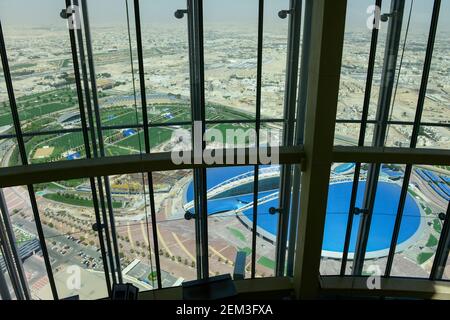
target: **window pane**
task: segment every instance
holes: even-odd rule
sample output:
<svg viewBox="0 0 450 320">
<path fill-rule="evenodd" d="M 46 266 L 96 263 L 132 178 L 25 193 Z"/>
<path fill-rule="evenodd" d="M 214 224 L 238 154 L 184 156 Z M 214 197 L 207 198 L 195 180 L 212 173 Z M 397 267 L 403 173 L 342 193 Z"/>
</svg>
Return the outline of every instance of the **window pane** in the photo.
<svg viewBox="0 0 450 320">
<path fill-rule="evenodd" d="M 278 14 L 279 10 L 289 10 L 289 1 L 285 0 L 279 0 L 275 1 L 265 1 L 264 20 L 263 51 L 262 89 L 261 115 L 263 118 L 280 119 L 284 117 L 284 96 L 285 88 L 288 27 L 288 19 L 279 19 Z"/>
<path fill-rule="evenodd" d="M 372 30 L 366 27 L 366 21 L 368 17 L 365 10 L 376 2 L 372 0 L 350 0 L 347 4 L 347 12 L 343 52 L 341 72 L 339 96 L 338 104 L 337 119 L 356 120 L 360 120 L 362 116 L 362 112 L 365 90 L 365 86 L 370 49 Z"/>
<path fill-rule="evenodd" d="M 261 166 L 259 170 L 259 190 L 258 199 L 257 222 L 256 260 L 256 277 L 271 277 L 275 275 L 276 259 L 276 239 L 279 231 L 278 226 L 279 214 L 270 214 L 270 207 L 279 208 L 280 182 L 280 173 L 281 167 L 277 165 L 271 166 Z M 249 210 L 242 213 L 252 222 L 253 209 Z"/>
<path fill-rule="evenodd" d="M 340 271 L 349 215 L 350 203 L 353 185 L 353 180 L 355 167 L 355 163 L 337 163 L 332 165 L 332 171 L 328 194 L 327 209 L 322 250 L 322 257 L 320 269 L 321 275 L 335 275 L 340 274 Z M 355 249 L 359 220 L 359 216 L 354 216 L 351 230 L 351 234 L 346 273 L 347 274 L 351 273 L 351 267 Z M 364 190 L 361 186 L 362 181 L 358 184 L 356 207 L 359 207 Z M 362 170 L 359 178 L 362 180 L 366 171 Z"/>
<path fill-rule="evenodd" d="M 396 147 L 409 148 L 411 143 L 411 139 L 413 128 L 412 126 L 402 125 L 388 125 L 388 130 L 387 128 L 385 147 Z"/>
<path fill-rule="evenodd" d="M 90 300 L 104 298 L 108 296 L 98 235 L 91 227 L 96 222 L 89 180 L 81 179 L 35 185 L 36 198 L 54 276 L 59 298 L 64 298 L 77 295 L 82 299 Z M 41 290 L 45 299 L 51 299 L 50 285 L 43 282 Z"/>
<path fill-rule="evenodd" d="M 362 124 L 356 123 L 358 124 L 352 123 L 336 123 L 334 143 L 334 145 L 345 146 L 357 146 L 358 144 L 358 138 L 361 125 Z"/>
<path fill-rule="evenodd" d="M 4 33 L 9 62 L 21 124 L 24 132 L 54 130 L 70 127 L 79 127 L 79 111 L 75 88 L 75 83 L 67 22 L 60 17 L 59 13 L 64 6 L 64 2 L 29 3 L 28 1 L 22 0 L 18 1 L 1 1 L 0 6 L 0 16 L 4 29 Z M 23 8 L 27 8 L 25 14 Z M 27 21 L 26 25 L 22 21 Z"/>
<path fill-rule="evenodd" d="M 208 209 L 208 231 L 209 253 L 210 272 L 215 275 L 222 274 L 233 274 L 234 265 L 237 252 L 244 252 L 246 256 L 246 262 L 243 269 L 251 263 L 251 257 L 252 237 L 251 226 L 246 215 L 247 210 L 252 211 L 254 176 L 254 166 L 245 166 L 247 167 L 223 168 L 215 168 L 207 169 Z"/>
<path fill-rule="evenodd" d="M 193 199 L 193 174 L 191 170 L 173 170 L 175 171 L 153 172 L 153 181 L 154 185 L 159 252 L 163 287 L 179 286 L 182 282 L 197 279 L 196 239 L 195 232 L 195 219 L 185 220 L 185 211 L 194 212 L 191 202 Z"/>
<path fill-rule="evenodd" d="M 450 58 L 447 53 L 450 47 L 450 42 L 449 29 L 446 22 L 450 17 L 450 2 L 446 1 L 442 1 L 440 11 L 440 13 L 431 67 L 429 80 L 427 86 L 427 93 L 424 106 L 423 121 L 433 123 L 448 123 L 450 118 L 450 95 L 449 91 L 450 81 Z"/>
<path fill-rule="evenodd" d="M 446 149 L 450 149 L 450 128 L 444 127 L 429 127 L 421 126 L 419 132 L 417 147 L 420 148 L 427 148 Z"/>
<path fill-rule="evenodd" d="M 148 193 L 148 183 L 147 174 L 136 173 L 109 177 L 110 188 L 112 197 L 120 261 L 123 277 L 125 282 L 131 282 L 142 291 L 146 290 L 157 289 L 157 276 L 155 264 L 155 258 L 154 247 L 151 229 L 150 212 Z"/>
<path fill-rule="evenodd" d="M 411 3 L 411 1 L 406 1 L 404 15 L 402 31 L 402 37 L 400 41 L 400 47 L 397 68 L 398 84 L 396 79 L 395 86 L 397 86 L 396 94 L 393 98 L 393 101 L 390 120 L 414 121 L 422 75 L 432 14 L 434 1 L 422 0 L 415 0 L 411 15 L 411 21 L 405 44 L 405 36 Z M 402 54 L 404 54 L 403 61 L 400 71 L 400 59 Z M 405 50 L 403 51 L 403 45 L 405 45 Z"/>
<path fill-rule="evenodd" d="M 450 191 L 446 182 L 450 177 L 444 168 L 425 166 L 414 166 L 413 172 L 409 188 L 409 194 L 412 199 L 411 204 L 415 204 L 420 210 L 420 224 L 414 236 L 414 241 L 406 244 L 399 245 L 398 251 L 395 255 L 392 273 L 393 276 L 406 276 L 424 278 L 429 277 L 435 254 L 442 229 L 443 221 L 440 219 L 439 214 L 446 211 L 450 195 Z M 416 218 L 412 208 L 406 206 L 400 232 L 408 231 L 411 227 L 411 223 L 416 223 Z"/>
<path fill-rule="evenodd" d="M 48 279 L 47 274 L 42 256 L 41 248 L 37 233 L 31 208 L 27 188 L 21 187 L 4 188 L 3 191 L 10 220 L 12 225 L 19 254 L 22 259 L 23 267 L 30 291 L 32 299 L 45 299 L 46 295 L 42 289 L 43 285 L 48 284 Z M 6 273 L 6 278 L 10 277 Z"/>
<path fill-rule="evenodd" d="M 258 1 L 254 0 L 244 2 L 235 0 L 225 2 L 218 0 L 209 0 L 204 2 L 205 80 L 205 97 L 208 104 L 219 104 L 225 109 L 237 109 L 251 119 L 255 117 L 256 107 L 256 81 L 257 47 L 258 7 Z M 214 114 L 206 113 L 206 119 L 217 119 Z"/>
<path fill-rule="evenodd" d="M 154 123 L 187 121 L 191 119 L 190 96 L 189 53 L 186 16 L 182 19 L 175 19 L 174 14 L 177 9 L 186 9 L 186 1 L 180 0 L 165 1 L 161 0 L 154 1 L 140 1 L 143 54 L 147 95 L 148 113 L 149 121 Z"/>
<path fill-rule="evenodd" d="M 68 161 L 87 157 L 86 156 L 83 135 L 81 132 L 72 132 L 55 135 L 41 135 L 30 137 L 25 137 L 24 140 L 29 163 L 43 163 L 59 161 Z"/>
<path fill-rule="evenodd" d="M 382 164 L 378 182 L 376 189 L 376 195 L 367 245 L 366 253 L 363 270 L 363 275 L 369 275 L 373 274 L 380 275 L 384 273 L 393 233 L 403 181 L 405 166 L 392 164 Z M 403 247 L 414 243 L 415 235 L 419 229 L 421 220 L 421 213 L 418 205 L 411 194 L 407 194 L 404 212 L 404 222 L 406 227 L 400 230 L 397 245 L 397 251 Z"/>
</svg>

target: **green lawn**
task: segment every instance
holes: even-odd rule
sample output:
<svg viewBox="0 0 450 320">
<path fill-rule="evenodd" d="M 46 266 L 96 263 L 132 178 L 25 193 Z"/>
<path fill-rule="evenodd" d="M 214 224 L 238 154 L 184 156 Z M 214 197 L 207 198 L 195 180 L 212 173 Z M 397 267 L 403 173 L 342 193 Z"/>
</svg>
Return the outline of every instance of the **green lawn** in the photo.
<svg viewBox="0 0 450 320">
<path fill-rule="evenodd" d="M 244 234 L 239 230 L 231 227 L 227 227 L 228 230 L 230 231 L 232 235 L 242 241 L 246 241 L 246 238 Z"/>
<path fill-rule="evenodd" d="M 438 219 L 434 219 L 433 222 L 433 227 L 436 232 L 441 233 L 442 229 L 441 221 Z"/>
<path fill-rule="evenodd" d="M 424 263 L 431 258 L 434 254 L 435 253 L 427 252 L 421 252 L 417 257 L 417 261 L 419 265 L 423 264 Z"/>
<path fill-rule="evenodd" d="M 239 248 L 239 251 L 241 251 L 245 252 L 247 256 L 251 255 L 252 251 L 252 249 L 248 247 L 244 247 L 246 248 Z"/>
<path fill-rule="evenodd" d="M 275 267 L 275 261 L 272 260 L 264 256 L 263 256 L 259 258 L 257 262 L 259 264 L 270 269 L 274 269 Z"/>
<path fill-rule="evenodd" d="M 428 240 L 426 244 L 426 246 L 431 248 L 432 247 L 436 246 L 438 243 L 438 242 L 437 238 L 432 235 L 430 235 Z"/>
<path fill-rule="evenodd" d="M 117 142 L 116 145 L 125 147 L 133 149 L 137 152 L 141 151 L 145 151 L 145 144 L 143 132 L 140 132 L 140 134 L 135 134 Z M 170 139 L 173 131 L 171 129 L 163 128 L 151 128 L 149 133 L 150 137 L 150 144 L 151 148 L 155 147 L 164 142 Z"/>
<path fill-rule="evenodd" d="M 70 198 L 56 193 L 49 193 L 44 195 L 44 198 L 54 201 L 55 201 L 71 205 L 86 207 L 93 207 L 93 203 L 91 199 L 74 198 Z M 121 208 L 122 206 L 122 202 L 113 201 L 113 208 Z"/>
</svg>

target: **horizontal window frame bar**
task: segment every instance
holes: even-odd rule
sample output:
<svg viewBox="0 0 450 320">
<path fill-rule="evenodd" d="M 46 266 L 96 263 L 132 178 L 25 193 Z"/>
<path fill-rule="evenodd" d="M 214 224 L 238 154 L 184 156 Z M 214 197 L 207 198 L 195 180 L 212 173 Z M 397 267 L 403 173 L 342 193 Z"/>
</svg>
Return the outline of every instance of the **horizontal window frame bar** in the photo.
<svg viewBox="0 0 450 320">
<path fill-rule="evenodd" d="M 420 125 L 422 127 L 446 127 L 450 128 L 450 123 L 437 123 L 421 122 Z M 386 122 L 389 125 L 402 125 L 413 126 L 416 124 L 412 121 L 399 121 L 391 120 Z M 341 124 L 362 124 L 363 122 L 362 120 L 342 119 L 338 119 L 337 118 L 336 123 Z M 375 124 L 378 122 L 375 120 L 367 120 L 366 123 L 369 124 Z"/>
<path fill-rule="evenodd" d="M 191 151 L 184 151 L 189 154 L 190 164 L 183 164 L 177 165 L 172 162 L 171 157 L 171 152 L 129 155 L 55 162 L 3 168 L 0 169 L 0 188 L 52 182 L 94 177 L 147 172 L 178 170 L 201 168 L 248 166 L 255 164 L 250 163 L 249 148 L 241 149 L 223 149 L 223 164 L 215 164 L 209 165 L 205 163 L 195 164 L 193 155 Z M 280 147 L 279 152 L 279 160 L 280 164 L 291 164 L 302 163 L 305 158 L 305 153 L 302 145 L 295 147 Z M 235 155 L 242 151 L 245 155 L 245 161 L 242 163 L 226 164 L 226 158 L 227 150 L 233 150 Z M 257 163 L 263 165 L 263 163 L 259 162 Z"/>
<path fill-rule="evenodd" d="M 245 151 L 245 162 L 237 164 L 227 164 L 224 158 L 224 164 L 215 164 L 209 165 L 205 163 L 195 164 L 191 153 L 190 155 L 191 163 L 178 165 L 171 162 L 171 152 L 159 153 L 130 155 L 66 161 L 0 168 L 0 188 L 83 178 L 145 172 L 178 170 L 198 168 L 229 167 L 255 165 L 249 163 L 249 148 L 244 149 L 234 149 L 235 154 L 239 151 Z M 333 163 L 388 163 L 422 165 L 450 165 L 450 150 L 430 149 L 416 149 L 361 147 L 334 147 L 333 156 Z M 302 145 L 290 147 L 280 147 L 279 164 L 302 164 L 307 156 Z M 224 156 L 228 149 L 224 149 Z"/>
<path fill-rule="evenodd" d="M 428 149 L 380 147 L 364 147 L 342 146 L 335 146 L 333 153 L 333 163 L 363 163 L 382 164 L 386 163 L 420 165 L 450 165 L 450 150 L 438 149 Z"/>
</svg>

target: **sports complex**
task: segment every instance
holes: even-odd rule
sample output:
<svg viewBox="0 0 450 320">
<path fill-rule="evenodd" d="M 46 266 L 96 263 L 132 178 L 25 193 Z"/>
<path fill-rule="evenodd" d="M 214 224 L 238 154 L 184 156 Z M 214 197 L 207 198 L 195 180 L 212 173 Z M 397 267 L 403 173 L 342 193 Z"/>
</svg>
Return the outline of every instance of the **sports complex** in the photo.
<svg viewBox="0 0 450 320">
<path fill-rule="evenodd" d="M 216 215 L 232 213 L 250 230 L 253 224 L 253 193 L 254 167 L 234 167 L 232 168 L 213 168 L 207 170 L 208 201 L 207 205 L 208 215 Z M 378 258 L 388 256 L 401 190 L 401 181 L 403 173 L 399 168 L 383 166 L 378 184 L 370 234 L 367 247 L 367 258 Z M 345 239 L 353 180 L 354 163 L 334 165 L 330 181 L 322 256 L 330 258 L 341 258 Z M 259 187 L 257 217 L 257 234 L 269 242 L 274 243 L 277 235 L 278 213 L 271 214 L 269 208 L 278 208 L 278 202 L 280 170 L 278 166 L 267 166 L 259 168 Z M 407 196 L 404 210 L 403 221 L 397 243 L 397 251 L 402 251 L 418 239 L 426 222 L 424 209 L 427 205 L 422 203 L 421 198 L 410 191 Z M 445 176 L 438 176 L 431 171 L 418 169 L 417 174 L 431 185 L 443 199 L 447 200 L 450 194 L 444 181 L 449 178 Z M 360 216 L 354 216 L 348 259 L 352 259 L 355 249 Z M 356 207 L 360 207 L 363 201 L 367 173 L 363 170 L 361 174 L 357 192 Z M 192 182 L 187 185 L 185 192 L 185 209 L 193 212 L 194 187 Z"/>
<path fill-rule="evenodd" d="M 233 260 L 237 251 L 244 251 L 249 258 L 252 250 L 248 246 L 253 224 L 253 200 L 254 166 L 207 168 L 207 207 L 211 225 L 210 234 L 211 266 L 215 273 L 231 272 Z M 66 88 L 18 98 L 20 117 L 26 135 L 24 140 L 30 163 L 80 160 L 86 156 L 80 118 L 74 91 Z M 157 233 L 160 241 L 164 284 L 170 286 L 195 276 L 195 247 L 192 223 L 183 219 L 185 211 L 193 211 L 193 185 L 191 172 L 179 171 L 154 174 L 156 206 L 159 221 Z M 407 198 L 396 250 L 419 266 L 413 271 L 420 275 L 433 255 L 441 229 L 441 223 L 434 213 L 438 210 L 434 204 L 441 206 L 450 199 L 448 168 L 415 167 Z M 44 225 L 48 233 L 72 234 L 73 230 L 79 230 L 83 236 L 49 242 L 57 262 L 61 259 L 57 255 L 69 248 L 69 256 L 97 242 L 91 230 L 93 201 L 88 179 L 77 179 L 36 185 L 36 191 Z M 147 289 L 154 285 L 153 273 L 146 249 L 145 211 L 148 200 L 141 175 L 120 175 L 110 177 L 112 204 L 117 222 L 118 240 L 122 248 L 121 264 L 130 280 Z M 100 96 L 100 114 L 105 156 L 136 154 L 143 153 L 144 141 L 140 103 L 133 95 L 104 95 Z M 355 163 L 344 163 L 332 165 L 322 251 L 322 257 L 328 260 L 323 274 L 335 272 L 344 247 Z M 383 165 L 379 181 L 366 257 L 373 260 L 385 259 L 388 253 L 398 207 L 404 170 L 401 166 Z M 257 272 L 260 277 L 273 274 L 275 244 L 277 236 L 278 214 L 270 214 L 270 209 L 279 207 L 280 166 L 260 166 L 257 211 Z M 190 129 L 190 103 L 188 98 L 169 94 L 147 94 L 150 144 L 152 152 L 173 151 L 172 134 L 179 129 Z M 224 105 L 206 104 L 206 115 L 211 122 L 206 129 L 219 129 L 224 135 L 227 129 L 252 129 L 252 115 Z M 20 164 L 17 144 L 6 141 L 3 166 Z M 357 214 L 353 221 L 348 258 L 353 260 L 360 218 Z M 95 262 L 87 262 L 89 258 L 76 256 L 73 260 L 97 271 L 103 266 L 96 252 L 91 254 Z M 362 168 L 355 206 L 362 206 L 366 182 L 366 168 Z M 0 113 L 0 124 L 4 132 L 12 132 L 10 113 Z M 23 224 L 27 210 L 17 211 L 25 216 L 15 217 Z M 264 123 L 262 127 L 278 127 L 280 123 Z M 230 122 L 219 123 L 222 119 Z"/>
</svg>

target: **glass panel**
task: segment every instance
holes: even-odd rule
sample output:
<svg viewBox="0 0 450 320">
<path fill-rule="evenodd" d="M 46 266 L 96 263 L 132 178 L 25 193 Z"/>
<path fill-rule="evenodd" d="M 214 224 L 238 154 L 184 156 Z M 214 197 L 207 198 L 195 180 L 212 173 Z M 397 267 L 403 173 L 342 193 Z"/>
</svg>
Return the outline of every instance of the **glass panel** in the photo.
<svg viewBox="0 0 450 320">
<path fill-rule="evenodd" d="M 372 146 L 373 144 L 373 140 L 375 125 L 373 124 L 367 124 L 366 128 L 365 137 L 364 146 Z"/>
<path fill-rule="evenodd" d="M 400 197 L 403 181 L 405 166 L 390 164 L 382 164 L 376 191 L 375 205 L 373 210 L 363 270 L 363 275 L 380 275 L 384 274 L 395 222 L 397 214 Z M 421 217 L 421 213 L 418 205 L 414 200 L 411 194 L 408 194 L 404 211 L 405 221 L 408 221 L 408 227 L 400 230 L 397 246 L 398 249 L 409 244 L 414 243 L 415 235 L 419 228 Z M 364 182 L 364 188 L 366 183 Z"/>
<path fill-rule="evenodd" d="M 59 13 L 64 6 L 63 2 L 30 3 L 23 0 L 17 1 L 1 1 L 0 10 L 8 56 L 21 124 L 24 132 L 49 130 L 80 126 L 79 112 L 75 88 L 74 77 L 67 22 L 59 17 Z M 23 8 L 27 8 L 25 14 Z M 22 21 L 27 21 L 26 25 Z"/>
<path fill-rule="evenodd" d="M 245 114 L 250 118 L 254 118 L 256 110 L 256 77 L 257 53 L 258 1 L 254 0 L 244 2 L 237 0 L 224 2 L 219 0 L 207 0 L 204 4 L 205 76 L 205 97 L 208 104 L 219 104 L 225 109 L 236 109 Z M 205 115 L 208 120 L 216 118 L 214 113 Z"/>
<path fill-rule="evenodd" d="M 408 148 L 410 147 L 411 139 L 413 128 L 412 126 L 402 125 L 388 125 L 388 130 L 387 128 L 385 147 L 397 147 Z"/>
<path fill-rule="evenodd" d="M 336 123 L 334 145 L 345 146 L 358 146 L 359 133 L 361 124 L 357 123 Z"/>
<path fill-rule="evenodd" d="M 21 158 L 20 158 L 18 146 L 16 138 L 12 138 L 10 139 L 0 139 L 0 159 L 1 167 L 15 166 L 23 164 L 22 163 Z"/>
<path fill-rule="evenodd" d="M 130 282 L 137 286 L 140 290 L 149 290 L 157 288 L 157 277 L 154 254 L 154 247 L 151 229 L 150 212 L 148 193 L 148 183 L 147 174 L 136 173 L 109 177 L 111 191 L 113 203 L 117 237 L 122 273 L 125 282 Z"/>
<path fill-rule="evenodd" d="M 154 123 L 187 121 L 191 119 L 190 96 L 189 53 L 186 16 L 182 19 L 176 19 L 173 14 L 177 9 L 186 9 L 186 1 L 180 0 L 165 1 L 161 0 L 154 1 L 140 1 L 140 5 L 142 28 L 142 42 L 144 54 L 144 65 L 146 77 L 147 100 L 149 121 Z"/>
<path fill-rule="evenodd" d="M 446 268 L 445 266 L 443 277 L 444 280 L 450 280 L 450 253 L 449 256 L 447 259 Z"/>
<path fill-rule="evenodd" d="M 420 129 L 418 139 L 417 148 L 427 148 L 446 149 L 450 149 L 450 127 L 429 127 L 421 126 Z"/>
<path fill-rule="evenodd" d="M 278 223 L 279 217 L 277 213 L 273 215 L 269 213 L 270 207 L 279 208 L 280 178 L 280 173 L 281 167 L 276 164 L 271 166 L 261 166 L 259 170 L 259 186 L 257 219 L 256 263 L 256 277 L 271 277 L 275 275 L 276 259 L 276 240 L 278 232 Z M 252 222 L 253 209 L 243 212 L 243 214 Z"/>
<path fill-rule="evenodd" d="M 189 126 L 172 125 L 174 126 L 155 127 L 151 127 L 149 131 L 150 138 L 151 152 L 171 152 L 176 150 L 181 151 L 181 150 L 186 151 L 190 150 L 192 147 L 192 141 L 191 134 L 192 128 L 189 124 Z"/>
<path fill-rule="evenodd" d="M 404 19 L 400 44 L 399 57 L 397 67 L 397 76 L 399 72 L 398 84 L 396 78 L 395 86 L 397 86 L 396 96 L 393 97 L 393 101 L 390 120 L 409 121 L 414 121 L 424 62 L 426 51 L 432 13 L 434 1 L 424 0 L 415 0 L 413 6 L 409 31 L 405 45 L 405 51 L 403 52 L 403 47 L 405 40 L 405 36 L 411 1 L 406 1 L 404 15 Z M 404 53 L 403 62 L 400 70 L 400 56 Z"/>
<path fill-rule="evenodd" d="M 17 300 L 14 290 L 11 283 L 11 279 L 8 272 L 4 269 L 3 264 L 3 257 L 0 251 L 0 265 L 1 263 L 0 270 L 1 274 L 0 277 L 5 281 L 6 289 L 8 290 L 10 297 L 11 300 Z M 5 300 L 6 300 L 0 293 L 0 301 Z"/>
<path fill-rule="evenodd" d="M 375 1 L 371 0 L 349 0 L 347 6 L 347 12 L 342 62 L 338 106 L 337 119 L 356 120 L 360 120 L 362 116 L 362 112 L 367 74 L 367 69 L 370 50 L 371 38 L 372 30 L 366 27 L 366 21 L 368 17 L 366 10 L 369 6 L 374 5 Z"/>
<path fill-rule="evenodd" d="M 79 295 L 80 299 L 89 300 L 103 298 L 108 296 L 99 242 L 98 234 L 92 230 L 92 225 L 96 222 L 89 180 L 81 179 L 35 185 L 36 198 L 54 276 L 59 297 L 64 298 Z M 42 295 L 46 300 L 51 298 L 50 285 L 46 283 L 41 286 Z"/>
<path fill-rule="evenodd" d="M 194 219 L 188 220 L 185 219 L 185 212 L 189 210 L 193 211 L 193 205 L 191 202 L 193 198 L 193 174 L 191 170 L 174 170 L 176 171 L 156 172 L 153 173 L 154 192 L 158 235 L 159 252 L 163 287 L 179 286 L 182 282 L 197 279 L 197 272 L 195 224 Z"/>
<path fill-rule="evenodd" d="M 48 278 L 42 255 L 40 243 L 38 237 L 30 202 L 28 191 L 26 187 L 21 186 L 19 187 L 4 188 L 3 191 L 10 217 L 20 254 L 23 262 L 23 266 L 30 290 L 32 299 L 40 300 L 41 299 L 53 299 L 50 292 L 46 288 L 48 285 Z"/>
<path fill-rule="evenodd" d="M 373 80 L 370 100 L 369 107 L 369 114 L 368 119 L 373 120 L 375 119 L 378 106 L 379 93 L 380 93 L 381 78 L 384 60 L 386 43 L 388 26 L 388 23 L 384 22 L 380 22 L 379 27 L 379 31 L 375 59 Z M 391 0 L 382 1 L 381 14 L 390 12 L 391 4 Z M 364 6 L 360 11 L 366 10 L 367 6 Z M 374 5 L 376 1 L 372 1 L 372 5 Z M 370 17 L 367 13 L 366 18 Z"/>
<path fill-rule="evenodd" d="M 224 147 L 231 148 L 243 148 L 255 145 L 256 137 L 255 125 L 252 123 L 224 123 L 222 124 L 215 124 L 207 126 L 207 130 L 205 134 L 205 138 L 208 149 L 220 148 Z"/>
<path fill-rule="evenodd" d="M 424 109 L 422 121 L 432 123 L 449 123 L 450 115 L 450 92 L 448 89 L 450 85 L 450 73 L 448 72 L 450 67 L 450 56 L 445 52 L 448 52 L 450 47 L 449 27 L 446 23 L 450 17 L 450 2 L 442 0 L 441 5 L 439 19 L 435 42 L 432 62 L 430 72 L 429 80 L 427 86 L 427 93 L 424 105 Z"/>
<path fill-rule="evenodd" d="M 24 140 L 29 163 L 43 163 L 59 161 L 69 161 L 86 157 L 85 152 L 83 134 L 80 132 L 71 132 L 55 135 L 42 135 L 30 137 L 25 137 Z"/>
<path fill-rule="evenodd" d="M 208 201 L 207 206 L 209 218 L 208 221 L 208 231 L 209 253 L 210 272 L 215 275 L 222 274 L 233 274 L 233 270 L 237 252 L 244 252 L 246 255 L 246 262 L 244 268 L 251 262 L 251 251 L 252 243 L 251 222 L 247 214 L 252 215 L 252 210 L 254 178 L 254 166 L 246 166 L 244 167 L 238 167 L 216 168 L 207 169 L 207 179 Z"/>
<path fill-rule="evenodd" d="M 289 10 L 289 0 L 278 0 L 276 1 L 265 1 L 264 20 L 263 53 L 262 88 L 261 105 L 261 114 L 262 118 L 280 119 L 284 118 L 284 95 L 285 89 L 286 67 L 288 24 L 288 19 L 279 19 L 278 14 L 279 10 Z"/>
<path fill-rule="evenodd" d="M 429 277 L 435 254 L 442 229 L 443 221 L 440 219 L 439 214 L 446 211 L 450 195 L 450 190 L 446 181 L 450 180 L 450 175 L 445 168 L 426 166 L 414 166 L 412 176 L 409 187 L 410 207 L 405 209 L 400 232 L 409 232 L 412 226 L 418 225 L 413 237 L 414 241 L 399 246 L 394 258 L 394 262 L 392 272 L 392 276 L 406 276 L 424 278 Z M 416 210 L 411 207 L 418 207 L 420 214 L 420 220 L 418 224 Z"/>
<path fill-rule="evenodd" d="M 334 163 L 331 168 L 331 173 L 327 204 L 327 209 L 322 250 L 322 258 L 320 268 L 321 275 L 338 275 L 340 271 L 347 227 L 353 183 L 355 163 Z M 348 258 L 346 272 L 347 274 L 351 273 L 351 268 L 355 247 L 359 221 L 359 216 L 354 216 L 352 227 Z M 356 208 L 361 202 L 364 191 L 361 186 L 362 182 L 358 186 Z M 360 175 L 362 181 L 365 174 L 365 164 Z"/>
</svg>

